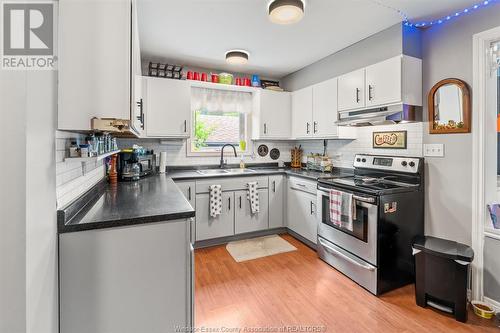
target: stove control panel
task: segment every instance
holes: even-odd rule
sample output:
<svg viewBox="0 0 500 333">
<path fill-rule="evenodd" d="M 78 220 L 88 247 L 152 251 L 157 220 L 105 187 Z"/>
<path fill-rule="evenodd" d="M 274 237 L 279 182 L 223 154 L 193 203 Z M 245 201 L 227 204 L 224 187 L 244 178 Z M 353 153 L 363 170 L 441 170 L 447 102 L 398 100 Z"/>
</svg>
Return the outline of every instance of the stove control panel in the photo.
<svg viewBox="0 0 500 333">
<path fill-rule="evenodd" d="M 355 156 L 354 167 L 359 168 L 375 169 L 380 170 L 401 172 L 414 173 L 418 172 L 421 160 L 417 158 L 406 157 L 386 156 L 367 155 L 359 154 Z"/>
</svg>

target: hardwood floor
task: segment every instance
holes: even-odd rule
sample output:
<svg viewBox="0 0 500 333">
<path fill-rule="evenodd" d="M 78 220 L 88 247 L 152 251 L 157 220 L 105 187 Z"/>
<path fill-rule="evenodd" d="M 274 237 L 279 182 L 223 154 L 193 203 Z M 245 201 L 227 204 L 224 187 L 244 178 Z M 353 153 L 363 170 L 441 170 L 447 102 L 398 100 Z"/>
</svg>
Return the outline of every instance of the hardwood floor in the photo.
<svg viewBox="0 0 500 333">
<path fill-rule="evenodd" d="M 272 328 L 297 325 L 318 327 L 317 332 L 465 332 L 500 332 L 493 325 L 493 320 L 481 320 L 470 311 L 468 324 L 459 323 L 449 316 L 432 309 L 418 307 L 415 303 L 413 284 L 377 298 L 319 259 L 315 252 L 289 235 L 283 235 L 285 239 L 299 250 L 240 263 L 236 263 L 223 246 L 195 250 L 196 275 L 195 286 L 196 327 L 201 328 L 240 328 L 243 333 L 245 327 L 258 328 L 268 328 L 257 332 L 273 332 Z"/>
</svg>

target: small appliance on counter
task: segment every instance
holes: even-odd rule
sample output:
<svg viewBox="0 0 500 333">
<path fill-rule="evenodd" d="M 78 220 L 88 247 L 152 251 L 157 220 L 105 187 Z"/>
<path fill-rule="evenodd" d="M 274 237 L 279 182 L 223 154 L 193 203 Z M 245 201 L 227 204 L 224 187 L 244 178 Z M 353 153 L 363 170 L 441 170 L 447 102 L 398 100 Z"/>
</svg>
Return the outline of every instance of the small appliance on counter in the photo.
<svg viewBox="0 0 500 333">
<path fill-rule="evenodd" d="M 141 178 L 154 173 L 156 170 L 155 156 L 153 150 L 149 150 L 139 149 L 134 148 L 132 149 L 126 149 L 122 150 L 119 154 L 118 163 L 118 179 L 121 181 L 135 181 Z"/>
</svg>

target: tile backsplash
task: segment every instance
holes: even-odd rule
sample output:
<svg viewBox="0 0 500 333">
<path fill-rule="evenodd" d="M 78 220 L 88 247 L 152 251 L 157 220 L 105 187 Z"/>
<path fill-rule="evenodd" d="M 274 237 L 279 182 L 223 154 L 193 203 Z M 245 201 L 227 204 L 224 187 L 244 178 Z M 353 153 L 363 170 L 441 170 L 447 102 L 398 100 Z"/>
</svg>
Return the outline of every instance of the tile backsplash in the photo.
<svg viewBox="0 0 500 333">
<path fill-rule="evenodd" d="M 366 153 L 386 155 L 415 156 L 422 157 L 423 130 L 423 123 L 411 123 L 405 124 L 370 127 L 361 127 L 357 129 L 358 133 L 358 140 L 328 140 L 328 145 L 327 150 L 328 154 L 334 158 L 335 166 L 352 168 L 352 164 L 355 154 L 360 153 Z M 187 151 L 187 140 L 179 140 L 161 141 L 158 139 L 118 139 L 119 148 L 123 148 L 130 147 L 134 144 L 138 144 L 148 149 L 153 149 L 156 153 L 163 152 L 167 152 L 167 166 L 212 165 L 219 164 L 220 160 L 220 156 L 188 156 Z M 308 153 L 323 153 L 323 140 L 302 140 L 300 141 L 255 141 L 251 146 L 252 154 L 245 157 L 245 163 L 262 163 L 275 162 L 269 156 L 261 157 L 257 154 L 257 147 L 261 144 L 266 144 L 270 149 L 274 148 L 278 148 L 281 153 L 279 160 L 286 162 L 290 162 L 290 149 L 301 144 L 304 151 L 304 163 L 305 157 Z M 395 131 L 397 130 L 406 130 L 408 133 L 407 137 L 408 143 L 408 148 L 403 150 L 381 149 L 372 149 L 372 133 L 375 131 Z M 228 157 L 228 162 L 238 164 L 241 158 Z"/>
<path fill-rule="evenodd" d="M 103 160 L 96 162 L 86 162 L 83 166 L 81 162 L 68 160 L 64 160 L 69 154 L 68 150 L 72 141 L 80 142 L 84 140 L 85 136 L 81 134 L 60 131 L 56 131 L 56 185 L 57 207 L 61 208 L 71 202 L 89 189 L 105 177 L 105 166 Z"/>
</svg>

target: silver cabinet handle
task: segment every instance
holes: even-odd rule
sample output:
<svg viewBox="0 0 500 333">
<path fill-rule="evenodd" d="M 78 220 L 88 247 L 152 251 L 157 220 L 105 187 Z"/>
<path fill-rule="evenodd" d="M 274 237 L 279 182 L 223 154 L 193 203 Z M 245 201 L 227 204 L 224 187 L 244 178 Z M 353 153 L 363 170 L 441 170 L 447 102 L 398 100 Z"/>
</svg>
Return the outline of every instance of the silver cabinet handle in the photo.
<svg viewBox="0 0 500 333">
<path fill-rule="evenodd" d="M 360 95 L 360 89 L 358 88 L 356 88 L 356 103 L 359 103 L 360 102 L 360 98 L 359 93 Z"/>
<path fill-rule="evenodd" d="M 188 200 L 191 201 L 191 188 L 189 185 L 188 190 Z"/>
<path fill-rule="evenodd" d="M 273 191 L 275 194 L 276 190 L 276 181 L 273 181 Z"/>
<path fill-rule="evenodd" d="M 267 125 L 268 124 L 264 123 L 264 134 L 267 134 Z"/>
<path fill-rule="evenodd" d="M 313 207 L 314 204 L 313 201 L 310 201 L 310 215 L 313 215 L 314 214 Z"/>
<path fill-rule="evenodd" d="M 374 86 L 370 85 L 367 87 L 369 88 L 368 91 L 368 95 L 369 101 L 371 101 L 373 97 L 372 94 L 373 87 Z"/>
<path fill-rule="evenodd" d="M 231 199 L 229 196 L 228 201 L 228 209 L 231 210 Z"/>
<path fill-rule="evenodd" d="M 322 246 L 330 253 L 347 261 L 357 266 L 370 271 L 374 271 L 376 269 L 373 266 L 361 263 L 357 260 L 345 254 L 344 254 L 337 250 L 331 247 L 327 244 L 320 238 L 318 238 L 319 241 Z"/>
<path fill-rule="evenodd" d="M 187 120 L 184 120 L 184 131 L 186 134 L 187 130 Z"/>
<path fill-rule="evenodd" d="M 315 121 L 313 124 L 313 132 L 316 133 L 317 133 L 317 125 L 319 124 Z"/>
<path fill-rule="evenodd" d="M 310 124 L 308 121 L 306 124 L 306 134 L 309 134 L 310 132 Z"/>
<path fill-rule="evenodd" d="M 243 197 L 239 196 L 239 207 L 241 210 L 242 206 L 242 198 Z"/>
</svg>

